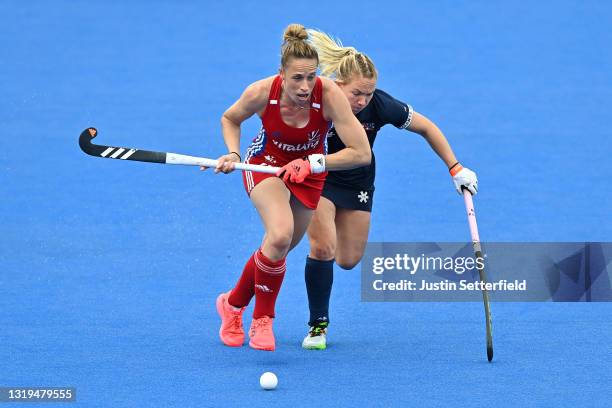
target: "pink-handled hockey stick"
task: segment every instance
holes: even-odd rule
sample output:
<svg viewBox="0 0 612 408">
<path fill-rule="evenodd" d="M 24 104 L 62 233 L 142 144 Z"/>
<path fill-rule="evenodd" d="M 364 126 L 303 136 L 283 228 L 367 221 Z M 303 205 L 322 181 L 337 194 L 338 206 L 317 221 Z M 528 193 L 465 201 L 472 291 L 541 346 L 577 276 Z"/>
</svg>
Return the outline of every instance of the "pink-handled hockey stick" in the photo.
<svg viewBox="0 0 612 408">
<path fill-rule="evenodd" d="M 482 253 L 475 212 L 471 193 L 467 189 L 463 188 L 463 193 L 468 220 L 471 235 L 472 243 L 476 258 L 484 259 Z M 493 358 L 492 320 L 491 317 L 489 296 L 485 287 L 482 291 L 485 311 L 486 325 L 486 332 L 487 354 L 488 361 L 491 362 Z M 487 282 L 485 271 L 481 263 L 476 263 L 478 269 L 479 275 L 481 282 Z"/>
</svg>

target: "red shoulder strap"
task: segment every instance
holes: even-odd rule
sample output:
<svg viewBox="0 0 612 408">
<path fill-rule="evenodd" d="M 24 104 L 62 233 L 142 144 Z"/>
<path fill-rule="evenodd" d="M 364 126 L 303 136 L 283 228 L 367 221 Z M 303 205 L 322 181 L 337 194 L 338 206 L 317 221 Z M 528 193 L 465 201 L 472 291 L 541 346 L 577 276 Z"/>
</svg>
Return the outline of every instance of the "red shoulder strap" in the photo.
<svg viewBox="0 0 612 408">
<path fill-rule="evenodd" d="M 311 107 L 315 109 L 320 110 L 322 107 L 322 97 L 323 91 L 322 80 L 317 76 L 314 89 L 313 90 L 311 102 Z"/>
<path fill-rule="evenodd" d="M 274 79 L 271 87 L 270 92 L 268 99 L 268 105 L 278 105 L 280 97 L 282 80 L 279 74 Z"/>
</svg>

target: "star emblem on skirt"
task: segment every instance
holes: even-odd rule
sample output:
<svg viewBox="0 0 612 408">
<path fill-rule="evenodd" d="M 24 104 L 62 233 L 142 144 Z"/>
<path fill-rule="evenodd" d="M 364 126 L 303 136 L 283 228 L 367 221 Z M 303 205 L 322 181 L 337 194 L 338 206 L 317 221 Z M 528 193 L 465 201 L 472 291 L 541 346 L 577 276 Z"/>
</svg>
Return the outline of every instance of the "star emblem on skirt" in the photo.
<svg viewBox="0 0 612 408">
<path fill-rule="evenodd" d="M 364 191 L 361 191 L 357 196 L 360 202 L 363 203 L 367 203 L 367 202 L 369 198 L 368 193 Z"/>
</svg>

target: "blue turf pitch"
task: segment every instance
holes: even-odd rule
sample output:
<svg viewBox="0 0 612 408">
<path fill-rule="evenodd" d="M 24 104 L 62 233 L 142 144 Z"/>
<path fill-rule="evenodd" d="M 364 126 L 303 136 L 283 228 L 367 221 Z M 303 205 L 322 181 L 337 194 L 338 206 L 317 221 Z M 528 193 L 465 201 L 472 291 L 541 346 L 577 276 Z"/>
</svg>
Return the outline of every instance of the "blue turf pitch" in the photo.
<svg viewBox="0 0 612 408">
<path fill-rule="evenodd" d="M 326 30 L 371 55 L 380 71 L 379 87 L 410 104 L 440 125 L 463 163 L 478 172 L 481 192 L 475 199 L 483 241 L 611 241 L 612 137 L 609 127 L 612 81 L 611 32 L 612 6 L 604 2 L 544 1 L 537 4 L 475 1 L 464 4 L 441 2 L 336 2 L 320 7 L 314 4 L 239 2 L 231 7 L 203 2 L 1 1 L 0 12 L 0 386 L 76 386 L 79 407 L 325 405 L 350 406 L 609 406 L 612 356 L 609 345 L 612 308 L 607 304 L 493 304 L 496 357 L 492 364 L 486 363 L 482 304 L 359 303 L 359 271 L 336 271 L 329 350 L 309 353 L 299 346 L 306 332 L 307 306 L 303 278 L 304 242 L 288 257 L 288 272 L 278 301 L 275 328 L 279 348 L 274 354 L 220 346 L 214 299 L 235 282 L 244 262 L 258 244 L 263 230 L 237 175 L 217 176 L 192 168 L 108 161 L 84 156 L 76 141 L 84 127 L 97 126 L 101 143 L 216 157 L 224 151 L 218 118 L 250 82 L 276 73 L 282 29 L 291 21 Z M 469 237 L 462 200 L 454 192 L 444 166 L 419 136 L 385 127 L 376 144 L 378 175 L 371 241 L 468 241 Z M 266 370 L 279 376 L 279 388 L 273 392 L 260 391 L 257 378 Z M 259 124 L 253 119 L 243 127 L 243 148 L 254 135 Z"/>
</svg>

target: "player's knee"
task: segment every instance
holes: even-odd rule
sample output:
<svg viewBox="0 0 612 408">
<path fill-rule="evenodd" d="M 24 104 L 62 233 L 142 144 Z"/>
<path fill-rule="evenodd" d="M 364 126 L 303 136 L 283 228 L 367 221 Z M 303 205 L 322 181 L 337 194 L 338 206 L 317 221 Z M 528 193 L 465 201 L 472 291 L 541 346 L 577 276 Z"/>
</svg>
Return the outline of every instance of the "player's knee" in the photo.
<svg viewBox="0 0 612 408">
<path fill-rule="evenodd" d="M 325 261 L 334 259 L 335 255 L 335 245 L 333 242 L 324 240 L 311 240 L 310 245 L 310 257 L 314 259 L 321 260 Z"/>
<path fill-rule="evenodd" d="M 361 258 L 360 254 L 340 255 L 337 254 L 335 260 L 337 265 L 343 269 L 347 270 L 351 270 L 352 269 L 360 262 Z"/>
<path fill-rule="evenodd" d="M 288 227 L 279 227 L 267 232 L 266 236 L 266 240 L 267 244 L 274 248 L 277 252 L 287 252 L 291 244 L 293 236 L 293 229 Z"/>
</svg>

